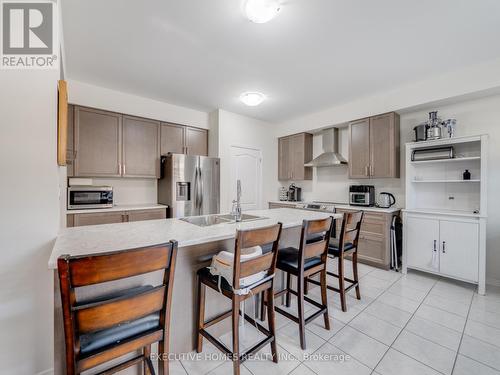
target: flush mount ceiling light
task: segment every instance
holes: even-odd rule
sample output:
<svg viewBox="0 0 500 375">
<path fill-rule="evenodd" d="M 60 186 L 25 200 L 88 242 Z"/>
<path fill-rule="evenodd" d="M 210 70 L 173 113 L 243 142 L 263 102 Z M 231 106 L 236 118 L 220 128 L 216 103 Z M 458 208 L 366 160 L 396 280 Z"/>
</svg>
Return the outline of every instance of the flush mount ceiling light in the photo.
<svg viewBox="0 0 500 375">
<path fill-rule="evenodd" d="M 280 10 L 280 0 L 244 0 L 243 5 L 243 10 L 246 17 L 251 21 L 255 23 L 265 23 L 271 20 L 277 15 Z"/>
<path fill-rule="evenodd" d="M 245 105 L 250 106 L 256 106 L 262 103 L 266 98 L 267 97 L 263 94 L 258 92 L 246 92 L 240 95 L 240 99 Z"/>
</svg>

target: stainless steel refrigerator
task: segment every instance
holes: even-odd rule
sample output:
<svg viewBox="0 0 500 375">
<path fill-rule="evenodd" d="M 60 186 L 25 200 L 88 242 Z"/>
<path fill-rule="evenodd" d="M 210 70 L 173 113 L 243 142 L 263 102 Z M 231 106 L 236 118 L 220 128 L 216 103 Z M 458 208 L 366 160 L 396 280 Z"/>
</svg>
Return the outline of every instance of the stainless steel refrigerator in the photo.
<svg viewBox="0 0 500 375">
<path fill-rule="evenodd" d="M 169 206 L 169 217 L 180 218 L 178 217 L 194 216 L 220 213 L 220 160 L 217 158 L 179 154 L 169 154 L 161 157 L 161 177 L 158 182 L 158 202 Z"/>
</svg>

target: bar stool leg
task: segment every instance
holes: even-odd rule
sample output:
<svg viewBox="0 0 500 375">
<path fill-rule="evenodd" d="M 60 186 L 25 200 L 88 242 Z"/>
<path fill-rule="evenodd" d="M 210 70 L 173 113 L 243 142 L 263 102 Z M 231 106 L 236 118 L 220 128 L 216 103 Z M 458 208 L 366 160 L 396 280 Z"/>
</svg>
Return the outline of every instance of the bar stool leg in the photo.
<svg viewBox="0 0 500 375">
<path fill-rule="evenodd" d="M 234 295 L 232 299 L 232 322 L 233 350 L 233 375 L 240 375 L 240 370 L 239 347 L 239 317 L 240 301 L 238 296 Z"/>
<path fill-rule="evenodd" d="M 304 280 L 304 294 L 307 295 L 308 293 L 308 277 L 305 277 Z"/>
<path fill-rule="evenodd" d="M 260 317 L 261 321 L 265 321 L 266 304 L 265 295 L 265 291 L 263 291 L 261 292 L 260 301 Z"/>
<path fill-rule="evenodd" d="M 159 356 L 158 367 L 158 371 L 159 375 L 168 375 L 169 373 L 169 367 L 168 356 L 164 354 L 169 352 L 168 351 L 168 344 L 165 340 L 161 340 L 158 344 L 158 352 Z"/>
<path fill-rule="evenodd" d="M 201 353 L 203 345 L 203 336 L 201 335 L 201 331 L 204 327 L 205 312 L 205 308 L 206 288 L 198 277 L 198 318 L 197 341 L 197 353 Z"/>
<path fill-rule="evenodd" d="M 289 292 L 291 288 L 291 275 L 288 271 L 287 273 L 286 280 L 286 290 L 287 290 L 285 303 L 286 307 L 290 307 L 291 305 L 291 293 Z"/>
<path fill-rule="evenodd" d="M 326 269 L 322 271 L 321 272 L 320 277 L 321 291 L 321 295 L 322 305 L 326 306 L 326 310 L 324 314 L 324 318 L 325 328 L 326 330 L 330 330 L 330 325 L 328 312 L 327 291 L 327 282 L 326 278 L 327 276 Z"/>
<path fill-rule="evenodd" d="M 298 312 L 298 318 L 299 330 L 300 342 L 302 350 L 306 349 L 305 332 L 305 328 L 304 305 L 304 278 L 301 274 L 297 278 L 298 290 L 297 288 L 298 296 L 297 294 Z"/>
<path fill-rule="evenodd" d="M 150 359 L 151 351 L 151 345 L 148 345 L 144 347 L 143 352 L 145 359 L 143 363 L 143 374 L 145 375 L 150 374 L 152 375 L 149 370 L 150 370 L 149 368 L 148 359 Z"/>
<path fill-rule="evenodd" d="M 347 312 L 346 302 L 344 274 L 344 259 L 343 252 L 340 252 L 338 259 L 338 271 L 339 291 L 341 302 L 341 307 L 343 312 Z"/>
<path fill-rule="evenodd" d="M 360 295 L 360 291 L 358 275 L 357 248 L 352 255 L 353 273 L 353 278 L 354 280 L 357 284 L 355 288 L 356 292 L 356 297 L 359 301 L 361 299 Z"/>
<path fill-rule="evenodd" d="M 274 303 L 273 287 L 271 285 L 271 288 L 267 290 L 267 298 L 268 310 L 267 308 L 268 316 L 268 322 L 269 330 L 274 339 L 271 343 L 271 350 L 273 358 L 273 363 L 278 363 L 276 336 L 275 318 Z"/>
</svg>

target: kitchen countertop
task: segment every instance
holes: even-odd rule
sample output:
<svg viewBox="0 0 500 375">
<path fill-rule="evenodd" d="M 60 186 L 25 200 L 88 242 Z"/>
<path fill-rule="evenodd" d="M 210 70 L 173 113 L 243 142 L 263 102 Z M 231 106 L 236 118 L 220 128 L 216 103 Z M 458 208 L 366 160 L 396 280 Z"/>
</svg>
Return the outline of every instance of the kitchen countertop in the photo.
<svg viewBox="0 0 500 375">
<path fill-rule="evenodd" d="M 370 207 L 354 206 L 347 204 L 337 204 L 333 203 L 336 208 L 342 209 L 361 210 L 369 212 L 392 213 L 402 210 L 402 208 L 398 207 L 383 208 L 377 207 Z M 294 206 L 298 204 L 305 203 L 309 203 L 304 201 L 297 202 L 285 201 L 269 201 L 268 203 L 276 204 L 280 204 Z"/>
<path fill-rule="evenodd" d="M 96 213 L 100 213 L 120 211 L 129 211 L 140 210 L 155 209 L 166 208 L 169 206 L 161 204 L 152 203 L 150 204 L 133 204 L 119 205 L 115 205 L 111 208 L 89 209 L 84 209 L 66 210 L 66 214 L 75 214 Z"/>
<path fill-rule="evenodd" d="M 235 237 L 236 229 L 249 229 L 262 227 L 282 222 L 283 229 L 300 226 L 303 220 L 319 219 L 327 217 L 332 214 L 303 210 L 299 215 L 297 210 L 286 208 L 274 209 L 249 211 L 244 213 L 265 217 L 264 219 L 238 223 L 226 223 L 205 227 L 201 227 L 176 219 L 166 219 L 76 227 L 62 229 L 57 238 L 48 263 L 49 269 L 56 269 L 58 257 L 64 254 L 75 255 L 91 254 L 128 249 L 165 243 L 173 239 L 177 240 L 179 247 L 191 246 L 210 242 L 230 239 Z"/>
</svg>

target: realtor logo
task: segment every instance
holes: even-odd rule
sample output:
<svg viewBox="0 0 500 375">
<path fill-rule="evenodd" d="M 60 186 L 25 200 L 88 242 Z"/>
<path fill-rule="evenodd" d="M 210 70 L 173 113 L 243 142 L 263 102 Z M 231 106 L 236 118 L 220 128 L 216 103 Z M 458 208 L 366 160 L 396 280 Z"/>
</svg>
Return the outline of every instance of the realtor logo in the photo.
<svg viewBox="0 0 500 375">
<path fill-rule="evenodd" d="M 50 1 L 32 1 L 31 2 L 17 1 L 2 1 L 1 4 L 2 35 L 1 39 L 2 43 L 1 50 L 1 67 L 4 69 L 46 69 L 57 68 L 58 60 L 58 46 L 56 36 L 56 4 Z"/>
</svg>

